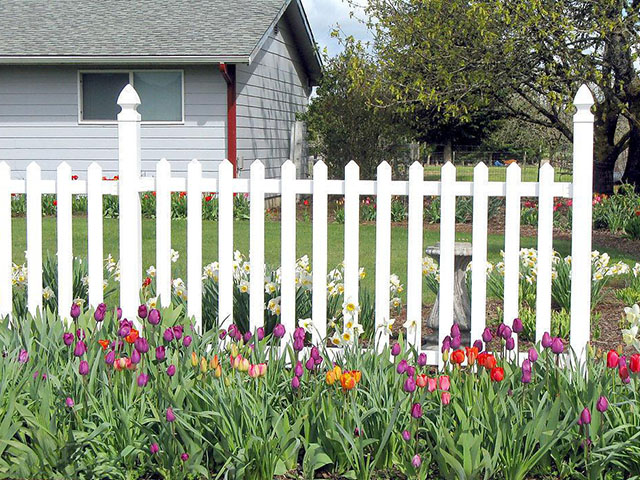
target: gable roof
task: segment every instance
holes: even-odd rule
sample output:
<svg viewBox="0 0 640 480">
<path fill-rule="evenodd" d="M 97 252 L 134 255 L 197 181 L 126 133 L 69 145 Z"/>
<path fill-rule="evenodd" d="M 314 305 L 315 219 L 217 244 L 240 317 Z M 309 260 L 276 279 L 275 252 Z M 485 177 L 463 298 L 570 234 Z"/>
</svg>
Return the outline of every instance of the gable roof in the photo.
<svg viewBox="0 0 640 480">
<path fill-rule="evenodd" d="M 0 63 L 132 63 L 192 63 L 203 62 L 250 63 L 275 24 L 285 15 L 293 30 L 301 53 L 311 77 L 319 75 L 321 63 L 309 25 L 299 0 L 21 0 L 0 0 Z"/>
</svg>

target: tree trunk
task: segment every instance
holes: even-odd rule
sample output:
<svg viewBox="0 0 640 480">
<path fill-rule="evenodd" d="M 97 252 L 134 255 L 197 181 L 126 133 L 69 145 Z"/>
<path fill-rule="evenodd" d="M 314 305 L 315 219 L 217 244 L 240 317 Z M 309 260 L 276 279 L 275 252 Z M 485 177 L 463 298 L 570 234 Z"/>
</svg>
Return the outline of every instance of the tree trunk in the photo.
<svg viewBox="0 0 640 480">
<path fill-rule="evenodd" d="M 609 195 L 613 193 L 613 171 L 616 160 L 619 154 L 615 140 L 615 134 L 619 115 L 619 111 L 612 106 L 610 102 L 606 101 L 596 104 L 594 115 L 594 164 L 593 187 L 594 192 Z"/>
<path fill-rule="evenodd" d="M 640 191 L 640 128 L 630 122 L 630 130 L 628 152 L 627 162 L 622 180 L 626 183 L 634 185 L 636 192 Z"/>
<path fill-rule="evenodd" d="M 445 142 L 443 156 L 444 163 L 449 162 L 453 162 L 453 158 L 452 141 L 453 140 L 449 139 Z"/>
</svg>

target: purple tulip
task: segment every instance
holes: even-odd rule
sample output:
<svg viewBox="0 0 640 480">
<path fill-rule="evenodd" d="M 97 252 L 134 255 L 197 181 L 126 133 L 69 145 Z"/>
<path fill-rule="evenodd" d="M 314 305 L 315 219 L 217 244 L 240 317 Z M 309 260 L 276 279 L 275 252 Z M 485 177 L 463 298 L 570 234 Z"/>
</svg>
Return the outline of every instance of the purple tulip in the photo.
<svg viewBox="0 0 640 480">
<path fill-rule="evenodd" d="M 80 316 L 81 312 L 80 306 L 76 303 L 73 303 L 71 307 L 70 312 L 71 317 L 75 320 L 76 319 Z"/>
<path fill-rule="evenodd" d="M 227 331 L 223 329 L 221 329 L 219 333 L 219 338 L 220 340 L 224 340 L 225 337 L 226 339 Z"/>
<path fill-rule="evenodd" d="M 418 468 L 421 466 L 422 462 L 420 455 L 416 454 L 412 459 L 412 464 L 414 468 Z"/>
<path fill-rule="evenodd" d="M 559 337 L 554 337 L 552 341 L 551 348 L 553 353 L 556 354 L 560 354 L 562 353 L 564 349 L 564 345 L 562 341 Z"/>
<path fill-rule="evenodd" d="M 285 328 L 283 324 L 279 323 L 274 326 L 273 333 L 274 337 L 279 338 L 283 338 L 285 334 Z"/>
<path fill-rule="evenodd" d="M 311 349 L 310 353 L 311 357 L 315 360 L 319 358 L 320 358 L 320 356 L 318 348 L 315 346 L 314 345 Z"/>
<path fill-rule="evenodd" d="M 304 372 L 302 364 L 299 360 L 294 368 L 294 374 L 296 377 L 300 377 L 302 376 Z"/>
<path fill-rule="evenodd" d="M 591 415 L 590 410 L 586 407 L 585 407 L 582 412 L 580 416 L 580 424 L 582 425 L 586 425 L 590 424 L 591 420 Z"/>
<path fill-rule="evenodd" d="M 166 351 L 164 346 L 158 346 L 155 351 L 156 355 L 156 360 L 160 362 L 164 361 L 166 357 Z"/>
<path fill-rule="evenodd" d="M 138 308 L 138 316 L 140 319 L 144 319 L 146 318 L 148 314 L 147 305 L 145 304 L 141 304 Z"/>
<path fill-rule="evenodd" d="M 398 363 L 398 364 L 396 369 L 398 374 L 402 374 L 406 373 L 406 372 L 408 365 L 407 361 L 404 359 Z"/>
<path fill-rule="evenodd" d="M 72 398 L 71 397 L 67 397 L 65 400 L 65 403 L 68 408 L 73 408 L 75 404 Z"/>
<path fill-rule="evenodd" d="M 532 347 L 532 348 L 529 349 L 528 354 L 528 359 L 531 363 L 535 363 L 537 361 L 538 357 L 538 353 L 536 349 Z"/>
<path fill-rule="evenodd" d="M 427 362 L 427 357 L 426 353 L 420 353 L 417 360 L 417 365 L 420 367 L 422 367 L 426 366 Z"/>
<path fill-rule="evenodd" d="M 504 328 L 507 326 L 503 323 L 500 323 L 497 329 L 496 333 L 498 337 L 500 337 L 504 338 L 503 336 Z"/>
<path fill-rule="evenodd" d="M 109 351 L 105 357 L 105 363 L 112 366 L 115 360 L 115 351 L 111 350 L 112 351 Z"/>
<path fill-rule="evenodd" d="M 171 328 L 167 328 L 164 332 L 163 334 L 163 338 L 166 342 L 170 342 L 174 339 L 174 335 L 172 330 Z"/>
<path fill-rule="evenodd" d="M 391 350 L 391 354 L 394 356 L 398 356 L 401 352 L 401 347 L 399 343 L 395 343 L 392 347 Z"/>
<path fill-rule="evenodd" d="M 134 344 L 135 350 L 136 350 L 141 354 L 147 353 L 149 349 L 149 345 L 147 339 L 146 339 L 142 337 L 138 337 L 135 341 Z"/>
<path fill-rule="evenodd" d="M 457 336 L 453 336 L 451 340 L 451 348 L 454 349 L 454 350 L 459 348 L 461 344 L 461 336 L 459 335 L 455 335 Z"/>
<path fill-rule="evenodd" d="M 80 362 L 79 367 L 79 374 L 83 376 L 86 376 L 89 372 L 89 365 L 87 361 L 85 360 L 84 360 Z"/>
<path fill-rule="evenodd" d="M 116 312 L 116 318 L 118 321 L 121 320 L 122 316 L 122 309 L 119 307 L 117 307 Z"/>
<path fill-rule="evenodd" d="M 607 398 L 604 396 L 600 396 L 596 404 L 596 408 L 599 412 L 603 413 L 607 410 L 609 405 L 608 402 Z"/>
<path fill-rule="evenodd" d="M 493 338 L 493 336 L 490 329 L 487 327 L 486 327 L 483 332 L 482 335 L 482 340 L 486 343 L 490 343 Z"/>
<path fill-rule="evenodd" d="M 296 376 L 292 377 L 291 386 L 294 391 L 298 389 L 300 386 L 300 381 L 298 377 Z"/>
<path fill-rule="evenodd" d="M 402 435 L 403 440 L 408 442 L 411 438 L 411 435 L 409 431 L 407 430 L 403 430 Z"/>
<path fill-rule="evenodd" d="M 294 329 L 293 338 L 296 339 L 304 340 L 306 336 L 306 331 L 303 329 L 305 328 L 298 327 Z"/>
<path fill-rule="evenodd" d="M 166 411 L 166 418 L 167 422 L 174 422 L 176 419 L 176 417 L 171 407 L 168 407 Z"/>
<path fill-rule="evenodd" d="M 548 332 L 544 332 L 541 342 L 542 347 L 546 349 L 552 346 L 552 340 L 550 335 Z"/>
<path fill-rule="evenodd" d="M 103 321 L 106 313 L 106 306 L 104 303 L 100 303 L 97 307 L 94 313 L 94 320 L 99 323 Z"/>
<path fill-rule="evenodd" d="M 315 362 L 313 358 L 311 357 L 309 357 L 305 365 L 306 369 L 312 372 L 315 367 Z"/>
<path fill-rule="evenodd" d="M 185 347 L 189 347 L 192 342 L 192 337 L 187 335 L 183 339 L 183 346 Z"/>
<path fill-rule="evenodd" d="M 77 329 L 76 332 L 76 338 L 80 340 L 84 340 L 86 337 L 86 335 L 83 329 Z"/>
<path fill-rule="evenodd" d="M 454 323 L 451 328 L 450 333 L 452 338 L 456 336 L 460 336 L 460 329 L 458 324 Z"/>
<path fill-rule="evenodd" d="M 411 409 L 411 413 L 412 417 L 417 419 L 422 417 L 422 408 L 420 403 L 414 403 Z"/>
<path fill-rule="evenodd" d="M 441 350 L 442 354 L 443 353 L 446 351 L 450 350 L 451 346 L 451 337 L 447 335 L 443 340 Z"/>
<path fill-rule="evenodd" d="M 256 336 L 258 340 L 258 341 L 262 341 L 264 339 L 265 333 L 264 327 L 259 327 L 256 332 Z"/>
<path fill-rule="evenodd" d="M 473 343 L 473 347 L 477 348 L 478 352 L 482 352 L 484 348 L 484 346 L 482 340 L 478 339 Z"/>
<path fill-rule="evenodd" d="M 81 340 L 76 343 L 76 345 L 74 351 L 74 356 L 79 357 L 83 356 L 86 352 L 87 351 L 85 343 Z"/>
<path fill-rule="evenodd" d="M 118 336 L 123 337 L 124 337 L 128 336 L 131 332 L 132 326 L 133 326 L 132 322 L 131 322 L 126 319 L 122 319 L 124 320 L 121 320 L 119 325 Z"/>
<path fill-rule="evenodd" d="M 74 339 L 74 335 L 71 333 L 64 333 L 63 336 L 63 341 L 66 346 L 71 346 L 73 343 Z"/>
<path fill-rule="evenodd" d="M 249 343 L 252 337 L 252 333 L 249 331 L 247 331 L 244 335 L 243 337 L 244 343 Z"/>
<path fill-rule="evenodd" d="M 302 351 L 304 347 L 304 340 L 299 338 L 297 338 L 294 340 L 293 347 L 294 351 Z"/>
<path fill-rule="evenodd" d="M 173 377 L 174 376 L 176 372 L 176 368 L 175 365 L 172 364 L 168 366 L 167 370 L 167 374 L 169 377 Z"/>
<path fill-rule="evenodd" d="M 514 333 L 518 334 L 522 332 L 524 328 L 522 320 L 519 318 L 515 318 L 513 321 L 512 328 Z"/>
<path fill-rule="evenodd" d="M 25 364 L 28 362 L 29 358 L 29 356 L 27 350 L 23 349 L 21 349 L 19 353 L 18 359 L 19 363 Z"/>
<path fill-rule="evenodd" d="M 512 330 L 509 326 L 505 325 L 502 331 L 502 339 L 503 337 L 506 341 L 507 340 L 510 338 L 512 338 Z"/>
<path fill-rule="evenodd" d="M 521 380 L 523 382 L 521 383 L 527 384 L 531 382 L 532 375 L 531 371 L 525 371 L 523 368 Z"/>
<path fill-rule="evenodd" d="M 406 370 L 406 375 L 410 377 L 414 377 L 415 375 L 416 370 L 414 366 L 408 366 Z"/>
<path fill-rule="evenodd" d="M 150 446 L 150 451 L 152 455 L 154 455 L 158 453 L 159 449 L 159 445 L 156 443 L 152 443 Z"/>
<path fill-rule="evenodd" d="M 141 360 L 141 356 L 140 352 L 136 349 L 135 348 L 132 352 L 130 357 L 132 365 L 133 364 L 138 364 Z"/>
<path fill-rule="evenodd" d="M 172 332 L 173 330 L 173 335 L 176 340 L 180 340 L 182 338 L 183 332 L 183 326 L 181 325 L 177 325 L 173 327 Z"/>
<path fill-rule="evenodd" d="M 182 453 L 181 455 L 181 459 L 184 463 L 185 462 L 189 459 L 189 454 L 187 453 Z"/>
<path fill-rule="evenodd" d="M 508 337 L 510 338 L 506 339 L 506 343 L 505 345 L 506 349 L 510 351 L 514 349 L 515 347 L 515 339 L 512 337 Z"/>
<path fill-rule="evenodd" d="M 137 379 L 137 383 L 139 387 L 143 387 L 147 385 L 149 378 L 149 376 L 148 375 L 144 373 L 140 373 Z"/>
<path fill-rule="evenodd" d="M 531 363 L 529 359 L 525 359 L 522 364 L 522 368 L 523 372 L 526 371 L 530 372 L 532 371 L 532 367 Z"/>
<path fill-rule="evenodd" d="M 318 357 L 314 359 L 314 361 L 316 365 L 317 366 L 321 364 L 323 360 L 323 358 L 322 356 L 318 356 Z"/>
<path fill-rule="evenodd" d="M 407 377 L 407 379 L 405 380 L 403 388 L 405 392 L 409 393 L 413 393 L 416 389 L 416 382 L 414 378 L 412 377 Z"/>
<path fill-rule="evenodd" d="M 626 356 L 623 355 L 619 357 L 618 362 L 618 368 L 628 367 L 627 366 Z"/>
<path fill-rule="evenodd" d="M 161 315 L 158 309 L 153 308 L 155 309 L 151 309 L 148 315 L 148 321 L 151 325 L 155 325 L 154 326 L 159 324 L 161 320 Z"/>
<path fill-rule="evenodd" d="M 37 371 L 35 371 L 33 375 L 33 379 L 37 379 L 39 376 L 39 372 Z"/>
</svg>

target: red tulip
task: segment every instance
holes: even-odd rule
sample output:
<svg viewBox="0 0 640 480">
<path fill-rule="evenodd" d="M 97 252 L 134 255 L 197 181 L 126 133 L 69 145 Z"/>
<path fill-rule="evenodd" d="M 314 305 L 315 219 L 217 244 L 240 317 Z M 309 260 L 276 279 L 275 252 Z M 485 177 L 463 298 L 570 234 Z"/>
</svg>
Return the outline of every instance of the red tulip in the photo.
<svg viewBox="0 0 640 480">
<path fill-rule="evenodd" d="M 618 365 L 619 357 L 618 353 L 614 350 L 610 350 L 607 355 L 607 367 L 610 368 L 616 368 Z"/>
<path fill-rule="evenodd" d="M 456 350 L 451 354 L 450 359 L 451 363 L 455 364 L 459 364 L 463 363 L 465 359 L 465 355 L 463 351 L 461 350 Z"/>
<path fill-rule="evenodd" d="M 501 382 L 504 378 L 504 369 L 500 367 L 495 367 L 491 369 L 490 376 L 491 380 L 497 382 Z"/>
<path fill-rule="evenodd" d="M 640 370 L 640 354 L 633 354 L 630 359 L 630 370 L 634 373 L 638 373 Z"/>
</svg>

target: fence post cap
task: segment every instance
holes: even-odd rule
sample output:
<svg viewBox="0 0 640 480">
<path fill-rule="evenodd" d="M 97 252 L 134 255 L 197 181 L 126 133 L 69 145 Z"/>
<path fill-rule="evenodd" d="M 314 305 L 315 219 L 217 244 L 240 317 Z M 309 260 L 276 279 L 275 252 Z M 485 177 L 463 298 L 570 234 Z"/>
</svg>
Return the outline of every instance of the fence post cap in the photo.
<svg viewBox="0 0 640 480">
<path fill-rule="evenodd" d="M 593 95 L 589 89 L 586 84 L 582 84 L 576 94 L 574 98 L 574 105 L 578 107 L 579 106 L 584 106 L 591 107 L 594 103 Z"/>
<path fill-rule="evenodd" d="M 127 84 L 123 89 L 120 94 L 117 100 L 118 105 L 125 109 L 136 109 L 141 103 L 140 98 L 133 86 L 131 84 Z"/>
</svg>

